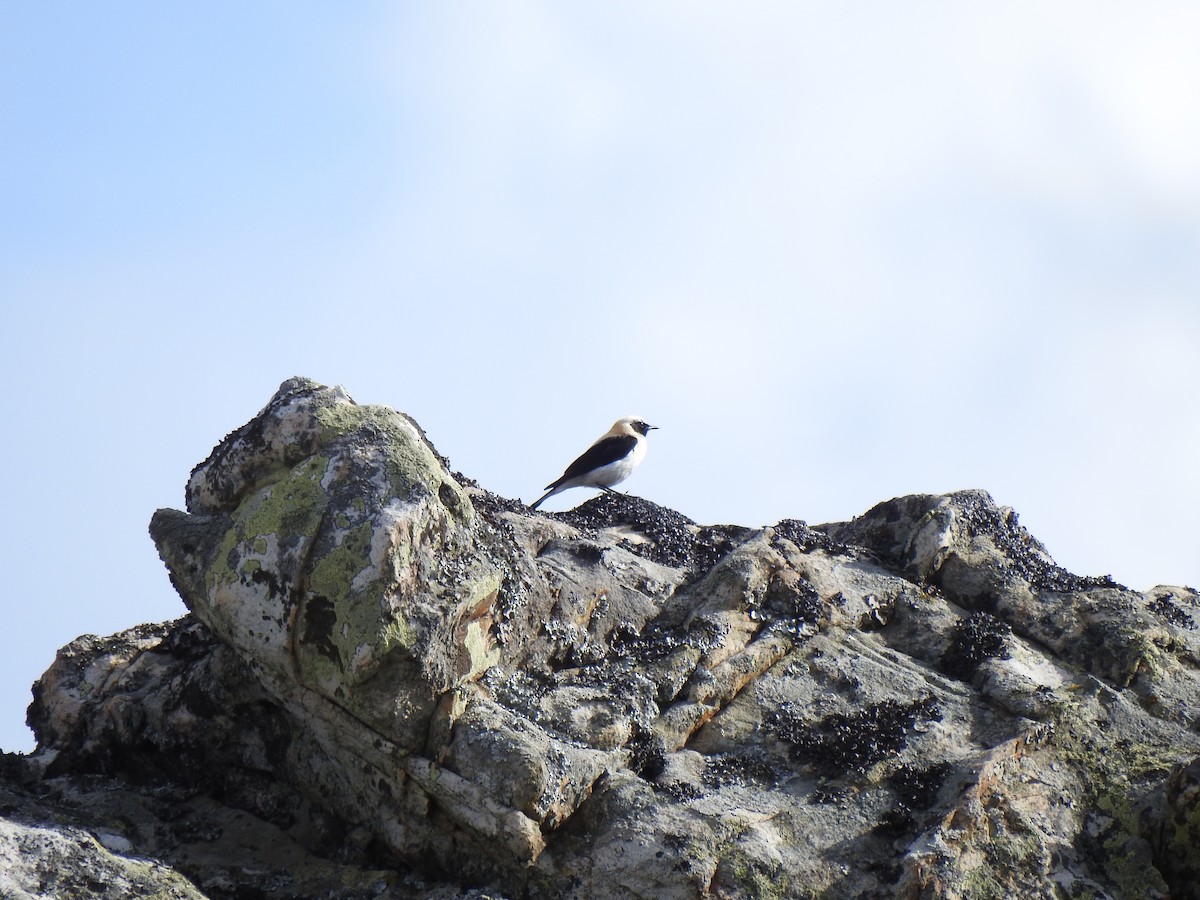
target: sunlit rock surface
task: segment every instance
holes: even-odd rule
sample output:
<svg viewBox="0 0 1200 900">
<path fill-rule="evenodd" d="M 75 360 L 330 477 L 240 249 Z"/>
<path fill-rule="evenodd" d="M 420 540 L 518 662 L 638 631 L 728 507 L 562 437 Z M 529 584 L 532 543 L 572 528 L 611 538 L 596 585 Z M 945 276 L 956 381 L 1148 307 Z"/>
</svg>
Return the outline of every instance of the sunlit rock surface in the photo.
<svg viewBox="0 0 1200 900">
<path fill-rule="evenodd" d="M 1063 571 L 1012 514 L 981 491 L 891 499 L 851 522 L 812 527 L 791 519 L 766 528 L 704 527 L 644 500 L 606 493 L 565 514 L 535 514 L 452 473 L 414 422 L 389 408 L 356 405 L 342 390 L 295 378 L 191 474 L 185 512 L 159 510 L 150 531 L 190 614 L 177 622 L 72 642 L 36 686 L 30 718 L 40 745 L 32 756 L 6 758 L 0 848 L 0 896 L 39 896 L 37 882 L 66 855 L 101 896 L 538 898 L 861 897 L 1196 897 L 1200 865 L 1200 595 L 1184 587 L 1159 587 L 1145 593 Z"/>
</svg>

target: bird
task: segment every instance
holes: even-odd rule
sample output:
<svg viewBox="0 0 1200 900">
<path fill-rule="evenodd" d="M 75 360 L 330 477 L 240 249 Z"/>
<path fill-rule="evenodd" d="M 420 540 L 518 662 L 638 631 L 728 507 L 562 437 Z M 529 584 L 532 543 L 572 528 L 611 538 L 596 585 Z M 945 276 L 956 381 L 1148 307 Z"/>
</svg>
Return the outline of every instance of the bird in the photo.
<svg viewBox="0 0 1200 900">
<path fill-rule="evenodd" d="M 574 487 L 589 486 L 612 492 L 612 487 L 626 479 L 645 456 L 647 447 L 646 434 L 657 427 L 648 424 L 639 417 L 630 416 L 618 419 L 610 429 L 569 465 L 561 477 L 545 487 L 547 492 L 530 506 L 535 509 L 548 498 L 560 492 Z"/>
</svg>

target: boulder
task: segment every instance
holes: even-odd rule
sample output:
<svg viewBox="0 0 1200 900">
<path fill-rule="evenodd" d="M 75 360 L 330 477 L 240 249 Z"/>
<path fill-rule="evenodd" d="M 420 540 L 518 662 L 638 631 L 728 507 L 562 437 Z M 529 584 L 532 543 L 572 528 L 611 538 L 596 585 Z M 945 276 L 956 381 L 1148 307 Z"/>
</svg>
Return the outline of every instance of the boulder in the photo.
<svg viewBox="0 0 1200 900">
<path fill-rule="evenodd" d="M 604 493 L 566 514 L 535 513 L 452 472 L 417 425 L 393 409 L 355 404 L 343 390 L 292 378 L 251 422 L 224 439 L 187 482 L 187 511 L 157 511 L 150 532 L 190 614 L 177 622 L 69 644 L 36 687 L 30 717 L 39 748 L 7 762 L 0 853 L 45 870 L 71 841 L 103 886 L 162 876 L 161 896 L 370 897 L 754 898 L 787 897 L 1195 897 L 1200 864 L 1200 645 L 1197 591 L 1165 586 L 1142 592 L 1063 571 L 1008 510 L 981 491 L 891 499 L 851 522 L 814 527 L 789 519 L 766 528 L 703 525 L 636 497 Z M 13 876 L 13 896 L 36 895 L 28 874 Z"/>
</svg>

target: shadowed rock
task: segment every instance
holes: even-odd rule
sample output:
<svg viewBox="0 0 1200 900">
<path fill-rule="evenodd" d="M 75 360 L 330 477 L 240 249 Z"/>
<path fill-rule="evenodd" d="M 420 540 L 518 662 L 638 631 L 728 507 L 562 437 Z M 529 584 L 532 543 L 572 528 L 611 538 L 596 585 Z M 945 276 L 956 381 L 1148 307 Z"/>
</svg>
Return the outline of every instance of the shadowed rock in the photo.
<svg viewBox="0 0 1200 900">
<path fill-rule="evenodd" d="M 452 474 L 412 420 L 388 408 L 356 405 L 342 390 L 292 378 L 256 418 L 224 440 L 188 480 L 186 512 L 159 510 L 150 531 L 192 617 L 69 645 L 36 687 L 30 718 L 40 744 L 33 756 L 7 758 L 7 808 L 37 811 L 49 832 L 109 835 L 96 846 L 120 865 L 151 856 L 168 878 L 184 874 L 207 896 L 322 897 L 973 897 L 1196 896 L 1200 689 L 1196 591 L 1162 586 L 1144 593 L 1064 572 L 1008 511 L 981 491 L 892 499 L 852 522 L 811 527 L 792 519 L 767 528 L 707 527 L 641 499 L 606 493 L 563 515 L 536 514 Z M 0 853 L 26 845 L 31 812 L 0 834 Z"/>
</svg>

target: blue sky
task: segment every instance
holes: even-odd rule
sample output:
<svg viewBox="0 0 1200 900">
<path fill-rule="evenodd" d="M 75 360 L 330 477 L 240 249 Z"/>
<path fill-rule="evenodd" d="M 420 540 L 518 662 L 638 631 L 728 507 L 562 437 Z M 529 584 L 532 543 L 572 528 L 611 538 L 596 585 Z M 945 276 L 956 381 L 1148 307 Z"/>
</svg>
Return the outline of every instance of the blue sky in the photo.
<svg viewBox="0 0 1200 900">
<path fill-rule="evenodd" d="M 181 505 L 186 476 L 221 437 L 257 412 L 284 378 L 301 373 L 414 415 L 455 467 L 497 492 L 530 500 L 618 416 L 636 412 L 657 425 L 647 461 L 625 487 L 705 523 L 845 520 L 894 495 L 981 487 L 1012 508 L 1062 565 L 1133 585 L 1200 584 L 1200 403 L 1200 10 L 1189 4 L 753 3 L 179 4 L 67 2 L 0 6 L 0 372 L 6 385 L 0 537 L 6 627 L 0 634 L 0 748 L 28 750 L 27 690 L 68 640 L 183 614 L 145 530 L 154 508 Z M 582 489 L 547 501 L 558 510 L 588 499 Z"/>
</svg>

